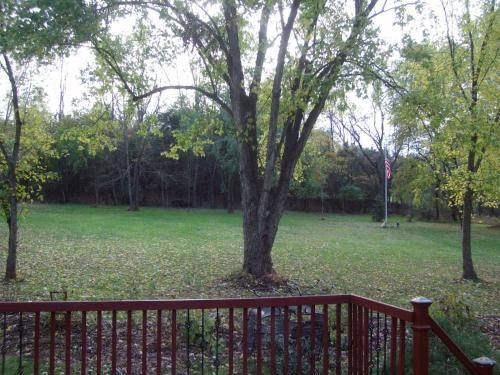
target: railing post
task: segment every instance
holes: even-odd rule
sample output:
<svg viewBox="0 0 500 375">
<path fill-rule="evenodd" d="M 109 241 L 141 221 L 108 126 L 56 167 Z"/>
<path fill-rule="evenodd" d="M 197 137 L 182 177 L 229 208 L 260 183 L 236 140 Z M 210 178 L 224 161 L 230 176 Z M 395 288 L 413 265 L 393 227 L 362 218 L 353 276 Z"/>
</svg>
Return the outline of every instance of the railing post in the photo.
<svg viewBox="0 0 500 375">
<path fill-rule="evenodd" d="M 429 307 L 432 303 L 432 300 L 424 297 L 416 297 L 411 302 L 413 306 L 414 317 L 413 324 L 413 373 L 416 375 L 428 375 L 429 365 L 429 343 L 428 334 L 430 329 L 429 314 Z"/>
<path fill-rule="evenodd" d="M 481 357 L 473 360 L 473 362 L 480 375 L 493 375 L 493 370 L 496 364 L 497 363 L 493 360 L 489 358 L 485 357 Z"/>
</svg>

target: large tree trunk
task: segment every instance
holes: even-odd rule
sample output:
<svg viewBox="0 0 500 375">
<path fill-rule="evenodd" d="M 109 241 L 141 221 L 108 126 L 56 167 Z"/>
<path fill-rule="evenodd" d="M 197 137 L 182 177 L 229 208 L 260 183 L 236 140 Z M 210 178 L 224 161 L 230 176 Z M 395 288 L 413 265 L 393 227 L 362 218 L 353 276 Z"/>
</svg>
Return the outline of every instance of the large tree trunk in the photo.
<svg viewBox="0 0 500 375">
<path fill-rule="evenodd" d="M 472 213 L 473 193 L 470 188 L 465 191 L 464 199 L 462 229 L 462 245 L 463 267 L 463 278 L 469 280 L 477 280 L 478 278 L 474 268 L 473 263 L 471 252 L 471 223 Z"/>
</svg>

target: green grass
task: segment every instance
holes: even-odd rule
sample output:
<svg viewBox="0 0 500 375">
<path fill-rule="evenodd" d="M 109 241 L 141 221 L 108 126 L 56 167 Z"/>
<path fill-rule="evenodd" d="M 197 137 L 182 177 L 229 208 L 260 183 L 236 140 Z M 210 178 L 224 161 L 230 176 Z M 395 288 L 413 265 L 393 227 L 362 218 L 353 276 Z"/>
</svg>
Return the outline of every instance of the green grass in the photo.
<svg viewBox="0 0 500 375">
<path fill-rule="evenodd" d="M 242 262 L 242 241 L 241 218 L 239 214 L 230 215 L 222 211 L 145 208 L 137 212 L 129 212 L 123 207 L 94 207 L 71 205 L 35 205 L 21 221 L 18 272 L 21 281 L 0 284 L 0 299 L 47 300 L 51 291 L 67 290 L 70 299 L 194 298 L 239 295 L 250 293 L 224 283 L 221 279 L 239 270 Z M 450 294 L 457 295 L 479 314 L 500 314 L 500 232 L 479 224 L 473 227 L 473 258 L 482 283 L 461 282 L 460 232 L 457 224 L 401 221 L 401 228 L 382 229 L 367 216 L 329 215 L 322 221 L 319 214 L 287 213 L 282 221 L 273 253 L 274 266 L 279 274 L 302 286 L 311 286 L 336 293 L 355 293 L 406 307 L 411 298 L 422 295 L 438 300 Z M 0 228 L 0 264 L 5 265 L 7 229 L 3 224 Z"/>
</svg>

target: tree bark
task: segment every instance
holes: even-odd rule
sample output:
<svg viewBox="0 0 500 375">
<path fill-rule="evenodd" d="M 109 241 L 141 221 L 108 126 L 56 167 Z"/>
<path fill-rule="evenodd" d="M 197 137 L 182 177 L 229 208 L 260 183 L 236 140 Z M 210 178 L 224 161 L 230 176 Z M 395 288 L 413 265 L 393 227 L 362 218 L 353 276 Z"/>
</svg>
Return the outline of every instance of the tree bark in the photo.
<svg viewBox="0 0 500 375">
<path fill-rule="evenodd" d="M 464 196 L 463 216 L 462 233 L 462 245 L 463 267 L 463 278 L 467 280 L 478 280 L 478 278 L 474 268 L 471 252 L 471 220 L 472 216 L 473 196 L 473 191 L 468 187 Z"/>
<path fill-rule="evenodd" d="M 15 127 L 15 133 L 14 142 L 11 155 L 9 156 L 3 143 L 0 143 L 2 153 L 3 153 L 7 163 L 9 180 L 9 210 L 7 220 L 9 228 L 9 235 L 8 252 L 6 268 L 6 279 L 15 279 L 17 276 L 17 248 L 18 226 L 18 211 L 17 188 L 17 165 L 19 158 L 21 143 L 21 135 L 23 123 L 21 118 L 19 101 L 18 88 L 14 73 L 9 58 L 6 53 L 2 53 L 5 64 L 4 68 L 7 74 L 10 83 L 12 96 L 12 103 L 14 111 Z"/>
<path fill-rule="evenodd" d="M 9 216 L 7 220 L 9 228 L 8 252 L 6 268 L 6 279 L 16 279 L 17 275 L 17 246 L 18 224 L 18 207 L 17 198 L 14 192 L 10 197 L 9 202 Z M 17 186 L 15 171 L 12 172 L 15 172 L 11 174 L 10 183 L 10 187 L 11 191 L 16 191 L 16 184 Z"/>
</svg>

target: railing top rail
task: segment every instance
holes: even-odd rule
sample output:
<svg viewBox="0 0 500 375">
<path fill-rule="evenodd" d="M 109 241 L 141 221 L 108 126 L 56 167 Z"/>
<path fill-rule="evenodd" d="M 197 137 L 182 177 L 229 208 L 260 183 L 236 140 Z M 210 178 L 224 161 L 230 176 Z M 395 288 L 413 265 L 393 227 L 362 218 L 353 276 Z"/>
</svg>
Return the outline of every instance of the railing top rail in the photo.
<svg viewBox="0 0 500 375">
<path fill-rule="evenodd" d="M 350 295 L 351 299 L 351 303 L 357 304 L 370 309 L 376 311 L 395 317 L 402 320 L 412 322 L 414 314 L 413 311 L 395 306 L 390 304 L 383 303 L 369 298 L 363 297 L 356 295 Z"/>
<path fill-rule="evenodd" d="M 431 329 L 434 333 L 442 342 L 453 354 L 466 369 L 472 374 L 476 375 L 480 375 L 480 373 L 477 369 L 472 361 L 468 357 L 449 337 L 446 333 L 438 324 L 434 319 L 430 318 L 430 323 Z"/>
<path fill-rule="evenodd" d="M 408 321 L 412 320 L 412 311 L 404 309 L 398 307 L 355 295 L 343 294 L 337 295 L 291 296 L 267 297 L 239 298 L 193 299 L 157 300 L 120 300 L 98 301 L 62 301 L 28 302 L 0 302 L 0 312 L 16 313 L 21 312 L 54 312 L 77 311 L 110 311 L 115 310 L 119 311 L 138 310 L 171 310 L 194 309 L 240 308 L 274 307 L 304 305 L 336 304 L 355 303 L 392 316 Z"/>
<path fill-rule="evenodd" d="M 0 312 L 52 312 L 75 311 L 110 311 L 115 310 L 119 311 L 138 310 L 171 310 L 194 309 L 237 308 L 273 307 L 320 304 L 340 304 L 350 302 L 351 295 L 317 295 L 313 296 L 291 296 L 269 297 L 235 298 L 193 299 L 149 300 L 118 300 L 96 301 L 73 301 L 27 302 L 0 302 Z"/>
</svg>

